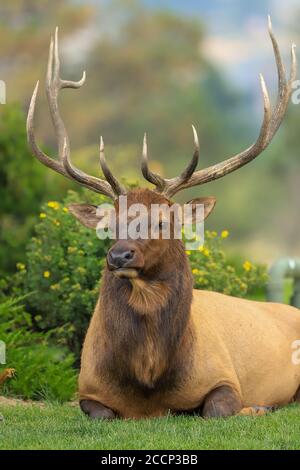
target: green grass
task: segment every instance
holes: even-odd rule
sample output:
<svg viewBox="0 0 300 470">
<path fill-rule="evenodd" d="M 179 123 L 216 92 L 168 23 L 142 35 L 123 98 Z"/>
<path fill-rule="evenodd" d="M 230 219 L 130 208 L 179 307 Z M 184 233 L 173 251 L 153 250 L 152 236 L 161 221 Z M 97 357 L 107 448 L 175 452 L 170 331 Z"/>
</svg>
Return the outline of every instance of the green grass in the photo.
<svg viewBox="0 0 300 470">
<path fill-rule="evenodd" d="M 31 407 L 0 407 L 5 420 L 0 422 L 0 449 L 126 449 L 268 449 L 300 449 L 300 405 L 293 405 L 263 417 L 235 417 L 227 419 L 211 420 L 205 420 L 195 417 L 174 417 L 137 421 L 126 421 L 118 420 L 111 422 L 91 421 L 82 414 L 78 408 L 73 408 L 67 405 L 47 404 L 45 408 Z"/>
</svg>

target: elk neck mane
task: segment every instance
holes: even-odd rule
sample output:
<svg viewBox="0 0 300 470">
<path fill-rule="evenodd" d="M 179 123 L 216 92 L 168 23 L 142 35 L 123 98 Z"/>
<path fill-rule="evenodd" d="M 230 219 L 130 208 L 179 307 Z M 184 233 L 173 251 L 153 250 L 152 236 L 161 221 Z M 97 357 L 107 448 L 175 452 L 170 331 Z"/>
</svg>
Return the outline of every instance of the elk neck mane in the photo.
<svg viewBox="0 0 300 470">
<path fill-rule="evenodd" d="M 102 331 L 106 338 L 107 349 L 106 364 L 111 363 L 111 374 L 123 383 L 140 385 L 149 391 L 168 385 L 175 376 L 174 372 L 178 367 L 179 358 L 183 348 L 191 347 L 192 335 L 188 333 L 193 286 L 192 276 L 182 242 L 176 239 L 171 245 L 162 263 L 146 275 L 133 280 L 116 278 L 110 271 L 105 270 L 100 297 L 99 312 Z"/>
</svg>

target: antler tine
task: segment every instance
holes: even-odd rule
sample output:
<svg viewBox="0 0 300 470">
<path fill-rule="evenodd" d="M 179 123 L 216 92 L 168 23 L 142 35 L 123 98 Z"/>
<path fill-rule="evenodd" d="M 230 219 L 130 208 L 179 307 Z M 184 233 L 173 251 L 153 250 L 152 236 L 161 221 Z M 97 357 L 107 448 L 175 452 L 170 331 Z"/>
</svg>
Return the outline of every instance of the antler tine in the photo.
<svg viewBox="0 0 300 470">
<path fill-rule="evenodd" d="M 194 140 L 195 150 L 192 158 L 191 161 L 184 171 L 183 171 L 179 177 L 178 182 L 184 182 L 188 180 L 191 177 L 195 170 L 198 164 L 199 158 L 199 141 L 197 133 L 195 128 L 192 124 L 192 128 Z"/>
<path fill-rule="evenodd" d="M 34 89 L 30 103 L 29 109 L 27 117 L 27 134 L 28 142 L 31 148 L 33 153 L 38 159 L 42 163 L 48 167 L 60 173 L 65 176 L 68 176 L 64 170 L 61 165 L 58 161 L 51 158 L 42 151 L 39 147 L 37 143 L 35 138 L 34 127 L 34 117 L 35 113 L 36 101 L 39 85 L 39 80 Z"/>
<path fill-rule="evenodd" d="M 278 75 L 278 85 L 279 89 L 278 94 L 278 98 L 274 113 L 271 121 L 269 135 L 269 139 L 271 140 L 277 131 L 281 124 L 287 109 L 290 99 L 292 93 L 292 89 L 293 83 L 296 78 L 297 72 L 297 58 L 295 52 L 296 45 L 292 43 L 291 54 L 291 68 L 290 77 L 287 81 L 286 75 L 277 41 L 272 29 L 272 25 L 270 15 L 269 17 L 269 34 L 271 39 L 276 60 Z"/>
<path fill-rule="evenodd" d="M 142 173 L 145 179 L 156 186 L 157 191 L 162 192 L 165 187 L 166 183 L 166 180 L 159 175 L 151 171 L 150 171 L 148 163 L 147 137 L 146 132 L 144 135 L 142 156 L 141 167 Z"/>
<path fill-rule="evenodd" d="M 291 56 L 291 70 L 289 79 L 287 79 L 278 44 L 272 29 L 272 25 L 270 17 L 268 18 L 269 34 L 271 39 L 276 62 L 278 78 L 278 97 L 276 105 L 272 112 L 268 91 L 263 76 L 260 76 L 260 81 L 262 92 L 264 107 L 264 116 L 259 135 L 255 143 L 245 150 L 238 154 L 224 161 L 193 173 L 184 183 L 183 181 L 176 185 L 174 180 L 167 180 L 164 188 L 162 192 L 169 197 L 173 196 L 177 192 L 184 189 L 218 179 L 240 168 L 256 158 L 270 143 L 280 126 L 286 113 L 293 89 L 293 83 L 296 78 L 297 72 L 297 61 L 294 44 L 292 45 Z"/>
<path fill-rule="evenodd" d="M 86 73 L 87 72 L 83 71 L 82 77 L 79 81 L 63 80 L 60 76 L 60 62 L 58 48 L 58 27 L 56 27 L 55 32 L 55 37 L 54 58 L 54 78 L 58 80 L 60 89 L 67 88 L 79 89 L 85 82 L 86 80 Z"/>
<path fill-rule="evenodd" d="M 161 193 L 167 197 L 171 197 L 177 191 L 177 187 L 186 182 L 190 179 L 195 170 L 199 160 L 199 142 L 197 133 L 195 127 L 192 125 L 194 140 L 195 150 L 192 158 L 189 164 L 180 176 L 170 179 L 164 179 L 159 175 L 150 171 L 148 165 L 147 145 L 147 141 L 146 132 L 144 135 L 143 147 L 142 160 L 142 173 L 146 180 L 147 180 L 156 186 L 156 191 Z"/>
<path fill-rule="evenodd" d="M 111 186 L 107 181 L 102 181 L 92 176 L 88 175 L 80 170 L 73 166 L 71 162 L 70 157 L 68 150 L 68 145 L 67 140 L 65 137 L 62 155 L 62 163 L 65 170 L 68 176 L 72 179 L 76 180 L 81 184 L 86 187 L 94 190 L 95 192 L 103 194 L 113 199 L 116 199 L 116 195 Z"/>
<path fill-rule="evenodd" d="M 82 77 L 79 81 L 63 80 L 60 76 L 60 63 L 58 47 L 58 28 L 56 28 L 54 38 L 51 37 L 46 77 L 46 91 L 49 108 L 58 144 L 58 159 L 52 159 L 39 148 L 36 141 L 34 133 L 34 117 L 39 81 L 37 84 L 33 93 L 29 108 L 27 120 L 27 129 L 28 141 L 33 153 L 43 164 L 66 177 L 75 181 L 93 191 L 107 196 L 115 200 L 118 197 L 122 188 L 122 194 L 125 194 L 125 190 L 110 173 L 110 180 L 106 181 L 87 174 L 73 166 L 70 159 L 70 149 L 69 140 L 64 123 L 61 117 L 58 105 L 58 94 L 61 89 L 66 88 L 78 89 L 85 83 L 86 75 L 84 71 Z M 109 182 L 113 180 L 112 186 Z"/>
<path fill-rule="evenodd" d="M 192 124 L 192 129 L 193 133 L 195 150 L 192 158 L 189 164 L 179 177 L 176 177 L 168 181 L 167 187 L 163 192 L 166 197 L 170 198 L 179 191 L 181 186 L 189 181 L 195 171 L 199 161 L 199 141 L 196 129 Z"/>
<path fill-rule="evenodd" d="M 104 148 L 104 142 L 102 136 L 100 138 L 100 162 L 101 168 L 106 179 L 110 185 L 116 195 L 124 195 L 126 194 L 126 190 L 118 181 L 114 176 L 108 167 L 107 164 L 105 157 Z"/>
<path fill-rule="evenodd" d="M 54 40 L 51 36 L 46 81 L 46 91 L 52 120 L 58 141 L 59 155 L 60 160 L 62 160 L 62 154 L 65 138 L 67 139 L 67 148 L 69 153 L 69 141 L 65 126 L 60 114 L 57 100 L 59 91 L 64 88 L 71 88 L 78 89 L 85 83 L 86 75 L 84 70 L 82 78 L 78 81 L 63 80 L 60 76 L 60 62 L 58 44 L 58 27 L 56 27 L 55 31 Z"/>
<path fill-rule="evenodd" d="M 272 16 L 268 15 L 268 30 L 270 38 L 271 39 L 275 57 L 277 68 L 278 77 L 279 85 L 279 95 L 282 96 L 282 94 L 286 85 L 286 77 L 285 68 L 283 64 L 278 43 L 274 34 L 272 24 L 271 17 Z"/>
</svg>

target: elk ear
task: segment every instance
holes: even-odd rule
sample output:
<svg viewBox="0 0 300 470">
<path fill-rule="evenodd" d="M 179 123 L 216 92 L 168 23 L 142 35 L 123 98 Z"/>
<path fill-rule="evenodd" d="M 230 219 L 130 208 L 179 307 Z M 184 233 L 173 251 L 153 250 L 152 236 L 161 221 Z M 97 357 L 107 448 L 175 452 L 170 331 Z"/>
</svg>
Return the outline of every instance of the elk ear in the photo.
<svg viewBox="0 0 300 470">
<path fill-rule="evenodd" d="M 204 216 L 203 220 L 204 220 L 210 215 L 214 208 L 216 204 L 216 198 L 214 197 L 201 197 L 189 201 L 186 204 L 192 205 L 192 220 L 189 220 L 188 223 L 192 223 L 192 224 L 196 222 L 196 209 L 197 205 L 203 205 L 204 207 Z"/>
<path fill-rule="evenodd" d="M 88 204 L 70 204 L 68 207 L 69 211 L 74 215 L 76 219 L 88 228 L 96 229 L 98 222 L 99 224 L 100 218 L 97 214 L 97 206 L 92 205 Z"/>
</svg>

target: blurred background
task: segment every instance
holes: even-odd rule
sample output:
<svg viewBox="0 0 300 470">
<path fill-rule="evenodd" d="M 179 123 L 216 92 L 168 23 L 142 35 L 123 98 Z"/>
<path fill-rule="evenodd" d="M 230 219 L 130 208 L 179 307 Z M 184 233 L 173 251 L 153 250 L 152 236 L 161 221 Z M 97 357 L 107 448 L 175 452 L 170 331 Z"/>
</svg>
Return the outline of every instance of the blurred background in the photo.
<svg viewBox="0 0 300 470">
<path fill-rule="evenodd" d="M 56 24 L 59 28 L 63 78 L 79 79 L 84 68 L 87 73 L 87 82 L 80 91 L 66 90 L 61 92 L 60 105 L 70 137 L 73 162 L 88 173 L 98 174 L 98 143 L 100 133 L 105 137 L 107 160 L 117 176 L 131 182 L 137 181 L 145 185 L 140 172 L 140 158 L 143 133 L 147 131 L 151 167 L 165 176 L 175 176 L 187 164 L 193 152 L 191 124 L 196 125 L 201 143 L 201 168 L 218 162 L 248 147 L 256 137 L 263 116 L 258 74 L 263 72 L 273 99 L 277 95 L 277 78 L 272 49 L 267 30 L 267 15 L 272 14 L 273 26 L 288 67 L 291 42 L 300 43 L 300 6 L 297 0 L 256 0 L 249 2 L 238 0 L 184 1 L 168 0 L 38 0 L 0 0 L 0 77 L 7 84 L 7 105 L 0 105 L 0 272 L 14 272 L 16 264 L 24 259 L 26 247 L 42 202 L 63 197 L 68 188 L 77 188 L 60 176 L 43 167 L 31 155 L 26 145 L 25 116 L 35 83 L 39 79 L 44 83 L 49 41 Z M 300 256 L 299 226 L 300 162 L 299 148 L 300 106 L 291 104 L 285 121 L 270 147 L 253 163 L 219 181 L 180 194 L 177 200 L 183 202 L 194 196 L 215 195 L 219 202 L 208 223 L 208 229 L 230 231 L 230 248 L 259 262 L 271 262 L 280 255 Z M 41 85 L 37 104 L 36 127 L 39 141 L 44 149 L 55 156 L 56 144 L 48 113 L 43 85 Z"/>
</svg>

